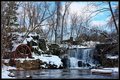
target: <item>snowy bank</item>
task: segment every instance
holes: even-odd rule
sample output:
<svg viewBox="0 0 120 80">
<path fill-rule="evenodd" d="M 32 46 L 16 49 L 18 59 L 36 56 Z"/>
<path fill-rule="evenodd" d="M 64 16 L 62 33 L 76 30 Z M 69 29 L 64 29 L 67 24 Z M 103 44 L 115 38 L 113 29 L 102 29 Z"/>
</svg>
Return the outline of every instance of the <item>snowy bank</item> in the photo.
<svg viewBox="0 0 120 80">
<path fill-rule="evenodd" d="M 7 76 L 11 73 L 7 70 L 15 69 L 17 68 L 9 66 L 2 65 L 2 78 L 7 78 L 5 79 L 14 78 L 16 77 L 13 77 Z"/>
<path fill-rule="evenodd" d="M 51 55 L 43 54 L 45 55 L 42 54 L 41 56 L 35 55 L 32 56 L 36 59 L 38 59 L 42 60 L 42 61 L 47 63 L 47 64 L 51 63 L 49 64 L 53 64 L 57 65 L 57 69 L 60 65 L 62 65 L 61 59 L 57 56 L 55 55 Z"/>
</svg>

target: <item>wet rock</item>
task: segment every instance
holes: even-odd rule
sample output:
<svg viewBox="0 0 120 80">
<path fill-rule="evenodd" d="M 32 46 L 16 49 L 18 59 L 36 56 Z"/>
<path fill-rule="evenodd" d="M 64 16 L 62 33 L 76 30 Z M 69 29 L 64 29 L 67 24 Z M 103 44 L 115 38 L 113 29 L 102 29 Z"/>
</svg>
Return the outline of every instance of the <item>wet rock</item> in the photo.
<svg viewBox="0 0 120 80">
<path fill-rule="evenodd" d="M 117 64 L 120 62 L 118 60 L 114 61 L 114 60 L 107 59 L 106 54 L 109 54 L 114 55 L 119 54 L 118 44 L 116 43 L 108 43 L 104 44 L 97 44 L 95 50 L 95 54 L 94 52 L 93 58 L 99 62 L 102 66 L 106 67 L 117 66 Z"/>
<path fill-rule="evenodd" d="M 46 42 L 45 39 L 39 39 L 38 41 L 38 45 L 41 50 L 46 51 L 47 50 L 46 46 Z"/>
<path fill-rule="evenodd" d="M 70 61 L 68 57 L 66 56 L 61 60 L 63 64 L 64 69 L 65 68 L 71 67 L 70 66 Z"/>
<path fill-rule="evenodd" d="M 78 67 L 84 67 L 90 64 L 86 63 L 85 63 L 81 61 L 78 61 Z"/>
<path fill-rule="evenodd" d="M 49 51 L 51 54 L 59 56 L 63 51 L 62 50 L 58 44 L 50 44 L 52 45 L 48 45 L 49 49 Z"/>
<path fill-rule="evenodd" d="M 38 40 L 39 38 L 38 34 L 37 36 L 31 36 L 34 40 Z"/>
<path fill-rule="evenodd" d="M 82 67 L 82 61 L 78 61 L 78 67 Z"/>
</svg>

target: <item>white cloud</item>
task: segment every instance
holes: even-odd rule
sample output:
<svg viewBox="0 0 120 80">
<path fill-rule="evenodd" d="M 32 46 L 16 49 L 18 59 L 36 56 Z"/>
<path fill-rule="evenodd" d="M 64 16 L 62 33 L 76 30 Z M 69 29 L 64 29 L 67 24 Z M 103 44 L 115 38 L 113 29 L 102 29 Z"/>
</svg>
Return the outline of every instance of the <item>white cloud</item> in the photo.
<svg viewBox="0 0 120 80">
<path fill-rule="evenodd" d="M 99 26 L 97 27 L 101 26 L 100 27 L 105 25 L 107 23 L 104 21 L 92 21 L 91 24 L 91 26 Z"/>
<path fill-rule="evenodd" d="M 86 12 L 88 15 L 89 11 L 93 11 L 97 9 L 98 7 L 97 6 L 87 5 L 87 2 L 72 2 L 72 4 L 70 6 L 70 12 L 73 13 L 81 13 Z M 81 15 L 83 15 L 82 13 Z"/>
</svg>

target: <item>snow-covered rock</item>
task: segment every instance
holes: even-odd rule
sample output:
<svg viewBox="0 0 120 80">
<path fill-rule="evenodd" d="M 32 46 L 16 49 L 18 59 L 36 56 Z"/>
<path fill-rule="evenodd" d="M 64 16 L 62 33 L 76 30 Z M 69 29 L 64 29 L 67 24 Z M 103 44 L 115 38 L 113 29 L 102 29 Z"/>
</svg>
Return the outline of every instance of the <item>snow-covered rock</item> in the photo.
<svg viewBox="0 0 120 80">
<path fill-rule="evenodd" d="M 29 42 L 34 39 L 31 37 L 25 39 Z"/>
<path fill-rule="evenodd" d="M 28 60 L 35 60 L 37 59 L 33 59 L 26 57 L 28 58 L 18 58 L 14 60 L 20 60 L 21 63 L 23 63 L 23 61 Z"/>
<path fill-rule="evenodd" d="M 34 55 L 32 56 L 36 59 L 38 59 L 42 60 L 42 61 L 47 63 L 47 64 L 51 63 L 49 64 L 53 64 L 57 65 L 57 69 L 60 65 L 62 65 L 61 59 L 57 56 L 55 55 L 46 55 L 48 54 L 39 56 Z"/>
<path fill-rule="evenodd" d="M 112 68 L 102 68 L 105 69 L 109 69 L 113 71 L 114 72 L 119 72 L 119 68 L 118 67 L 114 67 Z"/>
<path fill-rule="evenodd" d="M 112 59 L 118 59 L 120 57 L 117 55 L 114 56 L 110 55 L 106 55 L 107 58 Z"/>
<path fill-rule="evenodd" d="M 91 72 L 102 73 L 111 73 L 114 72 L 110 69 L 91 69 Z"/>
<path fill-rule="evenodd" d="M 100 42 L 95 41 L 97 42 L 93 41 L 85 41 L 87 42 L 83 42 L 82 45 L 86 45 L 88 47 L 95 47 L 96 44 L 100 44 Z"/>
<path fill-rule="evenodd" d="M 1 60 L 5 63 L 9 63 L 9 60 L 11 59 L 3 59 Z"/>
<path fill-rule="evenodd" d="M 97 72 L 100 73 L 98 72 L 103 73 L 108 73 L 119 72 L 118 67 L 113 67 L 115 68 L 108 68 L 96 69 L 91 69 L 91 72 Z"/>
</svg>

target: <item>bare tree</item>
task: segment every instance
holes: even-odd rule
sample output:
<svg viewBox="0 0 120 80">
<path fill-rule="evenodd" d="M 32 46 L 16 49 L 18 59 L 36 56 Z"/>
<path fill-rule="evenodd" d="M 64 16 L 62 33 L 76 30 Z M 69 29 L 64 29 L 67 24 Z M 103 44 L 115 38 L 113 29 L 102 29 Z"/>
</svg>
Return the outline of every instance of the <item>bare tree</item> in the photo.
<svg viewBox="0 0 120 80">
<path fill-rule="evenodd" d="M 37 29 L 42 27 L 40 26 L 45 26 L 45 24 L 44 24 L 47 19 L 53 16 L 55 12 L 52 12 L 50 15 L 49 12 L 48 4 L 46 2 L 34 3 L 36 4 L 32 6 L 32 3 L 31 5 L 32 2 L 30 2 L 27 7 L 28 14 L 27 12 L 29 20 L 29 27 L 30 29 L 29 28 L 24 36 L 30 35 L 28 34 L 30 33 L 36 29 L 37 27 Z M 32 28 L 31 26 L 32 24 Z"/>
<path fill-rule="evenodd" d="M 66 2 L 65 4 L 65 8 L 63 12 L 62 19 L 61 32 L 61 43 L 63 39 L 63 30 L 65 19 L 66 14 L 69 9 L 69 7 L 71 3 L 72 2 Z"/>
</svg>

